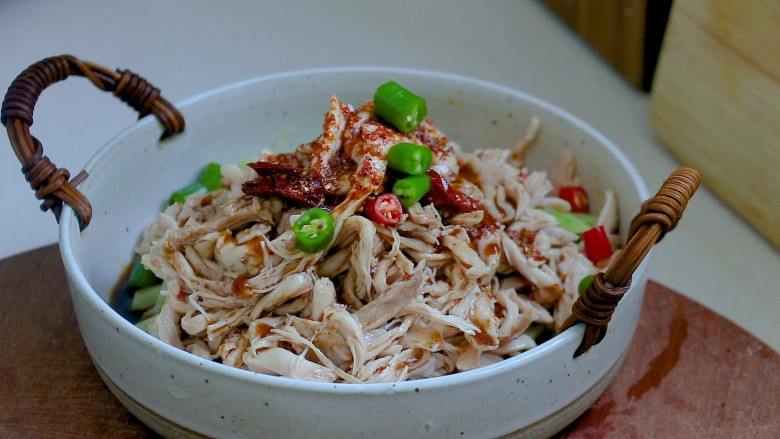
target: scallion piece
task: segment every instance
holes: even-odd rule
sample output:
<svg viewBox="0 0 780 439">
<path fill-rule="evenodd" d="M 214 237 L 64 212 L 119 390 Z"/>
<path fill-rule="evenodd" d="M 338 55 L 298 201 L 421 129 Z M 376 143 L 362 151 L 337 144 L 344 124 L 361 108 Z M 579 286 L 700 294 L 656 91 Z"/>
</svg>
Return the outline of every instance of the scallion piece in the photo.
<svg viewBox="0 0 780 439">
<path fill-rule="evenodd" d="M 199 180 L 199 183 L 203 185 L 208 192 L 218 189 L 222 189 L 222 181 L 223 177 L 221 173 L 221 165 L 213 162 L 206 165 L 201 173 Z"/>
<path fill-rule="evenodd" d="M 379 86 L 374 95 L 374 113 L 377 118 L 389 124 L 397 130 L 401 132 L 408 133 L 416 130 L 420 123 L 427 114 L 427 108 L 425 100 L 406 89 L 393 81 L 389 81 Z"/>
<path fill-rule="evenodd" d="M 141 262 L 140 256 L 135 256 L 133 264 L 128 280 L 128 286 L 138 288 L 145 288 L 159 283 L 160 279 L 155 276 L 153 272 L 145 267 Z"/>
<path fill-rule="evenodd" d="M 160 293 L 163 287 L 163 283 L 140 289 L 135 292 L 132 299 L 130 307 L 132 311 L 137 311 L 146 310 L 153 307 L 159 299 L 159 297 L 163 297 Z"/>
<path fill-rule="evenodd" d="M 582 295 L 593 280 L 594 279 L 594 275 L 593 274 L 589 274 L 582 278 L 578 285 L 578 295 Z"/>
<path fill-rule="evenodd" d="M 195 182 L 188 185 L 172 193 L 169 199 L 170 205 L 178 202 L 184 204 L 186 197 L 194 193 L 205 190 L 204 185 L 199 182 Z"/>
</svg>

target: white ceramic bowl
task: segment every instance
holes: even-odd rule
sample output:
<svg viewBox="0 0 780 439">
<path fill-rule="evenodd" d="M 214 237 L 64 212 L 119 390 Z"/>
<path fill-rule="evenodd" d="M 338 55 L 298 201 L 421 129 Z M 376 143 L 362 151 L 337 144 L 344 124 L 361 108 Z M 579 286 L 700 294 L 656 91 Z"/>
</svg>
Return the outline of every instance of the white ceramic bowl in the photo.
<svg viewBox="0 0 780 439">
<path fill-rule="evenodd" d="M 194 178 L 205 162 L 239 163 L 271 144 L 286 150 L 318 136 L 331 94 L 357 106 L 370 98 L 378 84 L 393 79 L 428 99 L 429 115 L 447 135 L 465 148 L 510 147 L 524 134 L 531 115 L 541 119 L 540 137 L 528 154 L 529 169 L 550 169 L 555 156 L 563 149 L 574 151 L 583 183 L 597 206 L 601 203 L 601 189 L 616 188 L 619 200 L 622 236 L 625 240 L 629 221 L 649 194 L 635 169 L 610 141 L 579 120 L 557 108 L 521 92 L 484 82 L 440 73 L 384 68 L 336 68 L 296 72 L 250 80 L 214 90 L 179 104 L 188 125 L 184 133 L 159 143 L 162 128 L 154 118 L 146 117 L 123 132 L 99 152 L 85 167 L 91 176 L 79 187 L 93 204 L 94 217 L 90 226 L 81 234 L 73 211 L 65 207 L 60 227 L 60 246 L 80 329 L 96 367 L 111 390 L 140 419 L 166 436 L 263 437 L 307 438 L 316 437 L 453 437 L 548 436 L 572 421 L 596 400 L 618 369 L 635 329 L 644 291 L 647 259 L 635 273 L 632 287 L 619 304 L 605 339 L 583 356 L 572 359 L 584 329 L 580 324 L 527 353 L 485 368 L 444 377 L 392 384 L 323 384 L 272 377 L 209 362 L 165 344 L 134 327 L 108 306 L 109 296 L 128 261 L 143 229 L 154 219 L 168 193 Z"/>
</svg>

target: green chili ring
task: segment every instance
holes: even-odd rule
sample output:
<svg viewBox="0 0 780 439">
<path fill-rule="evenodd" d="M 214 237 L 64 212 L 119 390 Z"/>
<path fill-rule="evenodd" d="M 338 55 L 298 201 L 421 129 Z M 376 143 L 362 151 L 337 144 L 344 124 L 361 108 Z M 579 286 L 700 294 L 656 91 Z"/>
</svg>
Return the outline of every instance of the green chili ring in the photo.
<svg viewBox="0 0 780 439">
<path fill-rule="evenodd" d="M 392 191 L 404 207 L 409 207 L 426 195 L 430 189 L 430 178 L 424 174 L 422 175 L 405 177 L 396 181 L 393 186 Z"/>
<path fill-rule="evenodd" d="M 389 81 L 379 86 L 374 95 L 374 113 L 376 117 L 392 126 L 397 130 L 401 132 L 407 133 L 415 131 L 421 122 L 427 114 L 427 108 L 425 100 L 406 89 L 393 81 Z"/>
<path fill-rule="evenodd" d="M 388 150 L 387 157 L 388 168 L 411 175 L 420 175 L 425 174 L 430 167 L 432 162 L 432 152 L 426 147 L 410 143 L 399 143 L 394 145 Z"/>
<path fill-rule="evenodd" d="M 313 254 L 323 250 L 333 240 L 335 231 L 335 219 L 325 209 L 319 208 L 312 208 L 302 213 L 293 226 L 297 248 L 306 253 Z"/>
</svg>

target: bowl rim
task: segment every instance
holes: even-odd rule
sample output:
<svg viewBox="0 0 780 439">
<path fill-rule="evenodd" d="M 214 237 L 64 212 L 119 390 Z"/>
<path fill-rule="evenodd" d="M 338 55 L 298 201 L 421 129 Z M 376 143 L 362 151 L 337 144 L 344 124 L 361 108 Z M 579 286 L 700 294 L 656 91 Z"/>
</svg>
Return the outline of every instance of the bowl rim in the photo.
<svg viewBox="0 0 780 439">
<path fill-rule="evenodd" d="M 519 367 L 552 350 L 568 348 L 573 353 L 584 332 L 584 326 L 579 323 L 532 349 L 494 364 L 445 376 L 390 383 L 323 383 L 273 376 L 228 366 L 207 360 L 170 345 L 142 331 L 121 316 L 95 291 L 80 268 L 74 250 L 74 238 L 81 239 L 75 214 L 68 205 L 64 205 L 59 226 L 60 252 L 67 275 L 80 296 L 95 311 L 101 314 L 136 343 L 146 344 L 151 349 L 191 368 L 201 368 L 205 372 L 255 384 L 291 390 L 340 394 L 384 394 L 390 391 L 397 393 L 437 389 L 491 378 L 511 368 Z M 219 86 L 194 95 L 175 104 L 176 108 L 183 110 L 202 101 L 224 93 L 261 83 L 323 75 L 376 73 L 413 76 L 429 79 L 441 79 L 473 87 L 487 89 L 506 95 L 510 95 L 550 112 L 591 136 L 609 152 L 630 178 L 640 199 L 648 199 L 650 194 L 638 170 L 622 151 L 603 134 L 573 114 L 556 105 L 520 90 L 485 80 L 441 71 L 389 66 L 337 66 L 331 67 L 301 69 L 258 76 Z M 88 172 L 125 137 L 139 130 L 152 129 L 162 133 L 162 126 L 150 115 L 135 122 L 121 131 L 98 150 L 83 167 Z M 635 277 L 646 271 L 650 257 L 646 257 L 635 273 Z M 629 294 L 634 290 L 632 285 Z"/>
</svg>

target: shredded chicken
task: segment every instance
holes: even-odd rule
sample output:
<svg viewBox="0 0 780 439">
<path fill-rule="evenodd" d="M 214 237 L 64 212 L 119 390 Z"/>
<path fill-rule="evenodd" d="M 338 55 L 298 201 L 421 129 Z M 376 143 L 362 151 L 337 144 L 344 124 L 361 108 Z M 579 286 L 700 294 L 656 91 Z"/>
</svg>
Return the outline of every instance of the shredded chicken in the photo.
<svg viewBox="0 0 780 439">
<path fill-rule="evenodd" d="M 149 226 L 137 248 L 144 265 L 164 281 L 166 302 L 149 332 L 166 342 L 202 357 L 259 373 L 324 382 L 386 382 L 439 376 L 496 363 L 535 347 L 540 340 L 531 328 L 546 327 L 548 336 L 560 329 L 578 295 L 578 282 L 598 270 L 585 256 L 578 236 L 559 227 L 555 218 L 542 209 L 568 210 L 568 204 L 551 193 L 560 184 L 579 184 L 573 155 L 564 154 L 552 171 L 552 183 L 544 173 L 523 168 L 524 155 L 537 136 L 540 122 L 534 117 L 525 136 L 510 150 L 491 149 L 465 153 L 426 118 L 413 133 L 400 133 L 374 118 L 372 101 L 356 109 L 333 97 L 324 120 L 322 136 L 285 154 L 263 153 L 251 168 L 223 165 L 223 188 L 206 194 L 191 194 L 183 204 L 173 203 Z M 387 150 L 398 141 L 427 146 L 433 153 L 430 193 L 404 211 L 402 223 L 392 226 L 375 223 L 360 214 L 367 197 L 388 191 L 392 184 L 386 161 Z M 335 219 L 335 237 L 324 250 L 310 255 L 297 249 L 291 226 L 300 213 L 309 205 L 325 206 Z M 615 193 L 608 189 L 597 222 L 614 234 L 618 216 Z"/>
</svg>

